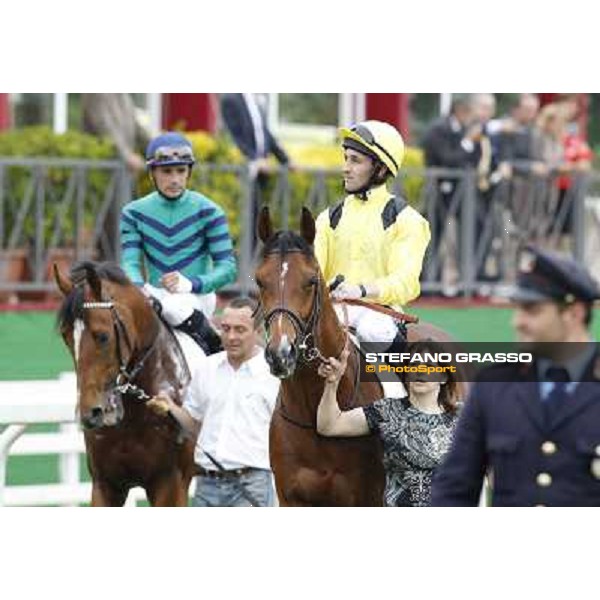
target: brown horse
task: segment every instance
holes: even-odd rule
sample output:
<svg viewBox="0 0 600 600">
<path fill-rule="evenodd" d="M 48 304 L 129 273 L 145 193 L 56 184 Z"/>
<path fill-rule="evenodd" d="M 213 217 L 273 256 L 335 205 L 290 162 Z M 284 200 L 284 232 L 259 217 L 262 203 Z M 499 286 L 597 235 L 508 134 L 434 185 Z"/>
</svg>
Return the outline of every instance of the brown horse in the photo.
<svg viewBox="0 0 600 600">
<path fill-rule="evenodd" d="M 316 413 L 325 383 L 317 372 L 320 359 L 340 355 L 347 341 L 346 329 L 339 322 L 313 251 L 315 223 L 310 210 L 303 208 L 300 235 L 287 231 L 274 233 L 268 209 L 264 207 L 259 218 L 258 233 L 264 244 L 262 259 L 255 273 L 268 337 L 265 353 L 272 374 L 282 379 L 281 390 L 270 428 L 270 457 L 280 505 L 380 506 L 383 502 L 384 476 L 380 439 L 372 435 L 356 438 L 329 438 L 320 436 L 316 430 Z M 356 349 L 349 354 L 347 369 L 338 387 L 338 402 L 342 410 L 369 404 L 382 397 L 383 391 L 380 383 L 359 381 L 360 358 Z M 450 340 L 445 333 L 430 324 L 408 326 L 409 342 L 423 339 Z"/>
<path fill-rule="evenodd" d="M 145 401 L 160 391 L 169 393 L 179 405 L 189 380 L 189 372 L 182 354 L 172 334 L 162 322 L 140 290 L 133 285 L 119 268 L 108 263 L 83 262 L 73 268 L 68 278 L 54 265 L 56 283 L 65 297 L 58 316 L 60 331 L 72 355 L 77 375 L 78 402 L 77 409 L 84 432 L 88 465 L 93 484 L 91 502 L 93 506 L 122 506 L 131 487 L 142 486 L 152 506 L 187 506 L 187 495 L 194 468 L 192 441 L 181 439 L 179 427 L 172 421 L 156 415 L 145 406 Z"/>
</svg>

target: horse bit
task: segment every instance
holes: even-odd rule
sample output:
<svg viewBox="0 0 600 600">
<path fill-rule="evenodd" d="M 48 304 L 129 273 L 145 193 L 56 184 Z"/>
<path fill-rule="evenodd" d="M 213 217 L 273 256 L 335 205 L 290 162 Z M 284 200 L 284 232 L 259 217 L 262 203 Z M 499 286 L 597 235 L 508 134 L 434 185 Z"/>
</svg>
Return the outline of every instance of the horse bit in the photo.
<svg viewBox="0 0 600 600">
<path fill-rule="evenodd" d="M 121 350 L 121 335 L 125 340 L 126 344 L 131 353 L 130 360 L 133 355 L 133 348 L 126 328 L 115 307 L 115 303 L 112 301 L 92 302 L 83 302 L 83 309 L 110 309 L 113 319 L 113 328 L 115 333 L 117 357 L 119 364 L 119 373 L 116 378 L 114 389 L 120 394 L 133 396 L 137 400 L 145 401 L 151 399 L 151 396 L 138 386 L 132 383 L 142 369 L 147 359 L 154 350 L 156 346 L 158 335 L 155 338 L 152 343 L 141 358 L 137 362 L 132 370 L 128 372 Z"/>
</svg>

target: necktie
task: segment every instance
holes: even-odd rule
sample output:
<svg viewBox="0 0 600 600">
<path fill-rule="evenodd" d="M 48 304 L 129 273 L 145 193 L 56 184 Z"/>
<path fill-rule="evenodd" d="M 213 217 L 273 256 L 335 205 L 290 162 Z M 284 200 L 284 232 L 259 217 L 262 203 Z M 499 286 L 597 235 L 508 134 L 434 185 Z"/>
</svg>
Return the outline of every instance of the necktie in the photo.
<svg viewBox="0 0 600 600">
<path fill-rule="evenodd" d="M 568 371 L 565 368 L 552 366 L 547 370 L 546 375 L 548 381 L 554 382 L 554 386 L 551 392 L 544 400 L 544 406 L 547 422 L 552 422 L 569 396 L 567 389 L 570 379 Z"/>
</svg>

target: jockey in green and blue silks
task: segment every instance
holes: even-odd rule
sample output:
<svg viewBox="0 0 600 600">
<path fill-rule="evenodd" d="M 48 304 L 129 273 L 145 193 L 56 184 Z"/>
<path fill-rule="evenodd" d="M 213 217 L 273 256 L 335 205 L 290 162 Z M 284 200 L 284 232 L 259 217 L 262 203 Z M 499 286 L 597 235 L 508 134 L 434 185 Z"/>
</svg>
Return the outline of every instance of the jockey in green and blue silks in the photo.
<svg viewBox="0 0 600 600">
<path fill-rule="evenodd" d="M 214 311 L 216 300 L 215 291 L 236 280 L 237 269 L 226 217 L 222 208 L 209 198 L 187 188 L 195 158 L 190 142 L 181 134 L 169 132 L 161 135 L 151 141 L 146 149 L 146 163 L 155 191 L 126 205 L 123 209 L 121 219 L 121 235 L 122 265 L 129 278 L 162 304 L 163 315 L 168 322 L 196 338 L 198 329 L 202 330 L 204 338 L 211 333 L 204 315 L 210 317 Z M 207 348 L 197 339 L 206 352 Z"/>
</svg>

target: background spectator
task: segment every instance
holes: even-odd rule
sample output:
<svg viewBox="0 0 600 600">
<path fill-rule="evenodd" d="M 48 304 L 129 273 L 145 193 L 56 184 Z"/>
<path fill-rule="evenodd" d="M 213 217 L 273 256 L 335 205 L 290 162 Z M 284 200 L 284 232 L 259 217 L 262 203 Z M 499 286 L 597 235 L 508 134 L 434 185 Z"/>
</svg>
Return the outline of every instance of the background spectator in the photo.
<svg viewBox="0 0 600 600">
<path fill-rule="evenodd" d="M 500 152 L 503 159 L 509 162 L 516 173 L 523 174 L 533 173 L 539 175 L 545 175 L 547 171 L 544 164 L 535 153 L 536 120 L 539 112 L 539 100 L 535 94 L 521 94 L 512 110 L 511 115 L 502 121 L 500 135 L 501 135 Z"/>
<path fill-rule="evenodd" d="M 121 158 L 132 172 L 136 173 L 145 170 L 145 163 L 142 154 L 138 152 L 138 148 L 144 148 L 151 138 L 151 133 L 141 125 L 137 117 L 136 108 L 129 94 L 122 93 L 118 94 L 81 94 L 83 126 L 85 132 L 96 135 L 108 137 L 114 143 Z"/>
<path fill-rule="evenodd" d="M 498 220 L 494 218 L 495 201 L 498 197 L 497 192 L 497 186 L 502 182 L 510 179 L 512 172 L 509 164 L 503 160 L 500 150 L 500 136 L 504 122 L 494 119 L 496 112 L 496 100 L 493 94 L 474 94 L 471 103 L 474 116 L 474 122 L 481 125 L 482 133 L 479 142 L 479 161 L 477 165 L 477 189 L 475 239 L 476 276 L 478 281 L 487 282 L 478 288 L 477 293 L 482 296 L 489 296 L 492 292 L 489 283 L 498 281 L 501 270 L 501 260 L 499 256 L 494 256 L 492 251 L 493 243 L 500 234 L 497 230 Z"/>
<path fill-rule="evenodd" d="M 476 122 L 471 100 L 465 96 L 453 99 L 449 115 L 435 121 L 426 132 L 423 141 L 426 166 L 450 169 L 476 168 L 481 158 L 481 149 L 480 142 L 483 129 L 481 123 Z M 438 278 L 441 271 L 442 262 L 439 251 L 442 238 L 446 236 L 447 227 L 451 218 L 455 219 L 457 226 L 457 255 L 460 256 L 460 236 L 461 224 L 460 195 L 455 197 L 461 177 L 444 175 L 434 180 L 437 191 L 437 198 L 432 215 L 427 215 L 433 230 L 430 248 L 430 259 L 433 263 L 434 279 Z M 449 289 L 448 294 L 453 295 L 453 291 Z"/>
<path fill-rule="evenodd" d="M 288 156 L 269 129 L 264 111 L 255 94 L 245 93 L 221 94 L 221 112 L 223 120 L 235 143 L 249 162 L 252 190 L 252 219 L 250 224 L 252 235 L 252 249 L 256 247 L 256 226 L 259 208 L 264 200 L 264 193 L 268 179 L 269 167 L 268 157 L 273 154 L 281 165 L 289 165 L 290 161 Z"/>
<path fill-rule="evenodd" d="M 567 235 L 573 232 L 574 203 L 575 198 L 568 192 L 573 189 L 574 177 L 579 173 L 590 172 L 592 165 L 593 153 L 586 141 L 579 132 L 578 121 L 580 108 L 576 94 L 565 94 L 559 96 L 554 106 L 560 113 L 564 123 L 561 141 L 563 152 L 561 173 L 556 182 L 556 186 L 558 190 L 558 201 L 555 213 L 556 217 L 556 230 Z"/>
<path fill-rule="evenodd" d="M 138 152 L 138 148 L 143 149 L 150 140 L 151 133 L 139 124 L 135 106 L 130 95 L 125 93 L 117 94 L 81 94 L 83 128 L 85 132 L 101 137 L 107 137 L 113 142 L 122 161 L 123 160 L 134 177 L 145 169 L 145 161 L 142 155 Z M 116 256 L 118 223 L 120 216 L 120 207 L 112 203 L 104 222 L 102 236 L 99 242 L 101 255 Z"/>
</svg>

